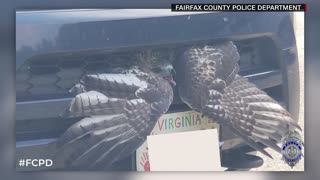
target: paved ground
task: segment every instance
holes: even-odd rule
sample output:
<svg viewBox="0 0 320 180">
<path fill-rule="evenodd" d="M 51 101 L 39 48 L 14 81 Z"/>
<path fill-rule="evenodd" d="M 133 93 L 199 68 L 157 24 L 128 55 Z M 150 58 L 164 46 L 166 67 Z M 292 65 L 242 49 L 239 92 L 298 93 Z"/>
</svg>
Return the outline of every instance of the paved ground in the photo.
<svg viewBox="0 0 320 180">
<path fill-rule="evenodd" d="M 300 82 L 300 107 L 299 120 L 299 124 L 302 128 L 302 129 L 304 133 L 304 14 L 299 12 L 300 13 L 295 13 L 295 29 L 297 44 L 299 60 Z M 304 171 L 304 158 L 294 167 L 292 169 L 286 164 L 281 160 L 281 155 L 274 151 L 270 149 L 266 149 L 274 158 L 274 160 L 271 159 L 266 157 L 260 153 L 258 155 L 263 158 L 265 162 L 264 165 L 258 168 L 252 169 L 252 171 Z M 304 135 L 302 135 L 303 140 L 304 139 Z"/>
</svg>

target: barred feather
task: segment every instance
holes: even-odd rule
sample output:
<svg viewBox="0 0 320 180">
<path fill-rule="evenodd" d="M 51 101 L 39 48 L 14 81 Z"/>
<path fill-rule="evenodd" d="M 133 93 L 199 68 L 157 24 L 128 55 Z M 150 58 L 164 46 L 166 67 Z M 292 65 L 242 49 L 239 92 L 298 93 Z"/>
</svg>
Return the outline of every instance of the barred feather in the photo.
<svg viewBox="0 0 320 180">
<path fill-rule="evenodd" d="M 83 119 L 72 125 L 57 141 L 53 146 L 53 159 L 57 162 L 62 162 L 64 168 L 108 168 L 115 162 L 133 153 L 145 140 L 146 136 L 150 133 L 159 117 L 167 111 L 173 99 L 173 91 L 170 84 L 164 79 L 151 74 L 144 73 L 134 68 L 133 70 L 124 74 L 102 74 L 88 75 L 82 78 L 79 84 L 75 85 L 71 90 L 77 94 L 62 117 L 79 117 Z"/>
<path fill-rule="evenodd" d="M 210 118 L 227 127 L 233 132 L 244 140 L 249 145 L 260 151 L 267 156 L 272 157 L 264 150 L 264 146 L 270 147 L 280 153 L 280 149 L 277 144 L 286 133 L 291 129 L 301 129 L 299 125 L 290 116 L 290 114 L 273 99 L 264 92 L 251 83 L 245 78 L 238 75 L 239 67 L 238 63 L 239 57 L 236 46 L 231 42 L 226 42 L 212 46 L 193 47 L 186 50 L 182 55 L 178 64 L 181 68 L 177 69 L 177 82 L 179 85 L 179 94 L 182 100 L 193 109 L 201 112 Z"/>
</svg>

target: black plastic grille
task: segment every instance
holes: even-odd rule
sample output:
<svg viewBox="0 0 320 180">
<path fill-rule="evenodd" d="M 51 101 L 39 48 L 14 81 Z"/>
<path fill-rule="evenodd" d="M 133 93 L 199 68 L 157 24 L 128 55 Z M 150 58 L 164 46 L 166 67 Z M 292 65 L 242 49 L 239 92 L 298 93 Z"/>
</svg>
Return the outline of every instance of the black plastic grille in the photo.
<svg viewBox="0 0 320 180">
<path fill-rule="evenodd" d="M 66 53 L 38 56 L 31 59 L 18 70 L 16 77 L 16 91 L 18 100 L 28 100 L 49 99 L 53 98 L 66 97 L 70 96 L 69 89 L 78 82 L 81 77 L 87 74 L 107 72 L 112 72 L 119 67 L 128 66 L 133 62 L 134 62 L 135 54 L 143 50 L 135 49 L 118 52 L 94 52 Z M 269 46 L 267 38 L 257 38 L 259 39 L 245 40 L 235 42 L 239 50 L 240 56 L 240 69 L 243 71 L 253 69 L 258 69 L 261 67 L 267 67 L 271 65 L 277 65 L 269 60 L 264 60 L 263 51 L 265 46 Z M 181 45 L 174 48 L 156 48 L 152 49 L 168 55 L 171 52 L 177 53 L 183 48 L 190 45 Z M 262 44 L 266 45 L 263 47 L 260 45 Z"/>
<path fill-rule="evenodd" d="M 16 79 L 16 91 L 18 98 L 25 97 L 40 97 L 44 95 L 48 96 L 53 95 L 67 95 L 69 90 L 74 84 L 78 82 L 81 77 L 87 74 L 107 72 L 111 72 L 120 64 L 124 65 L 128 64 L 127 59 L 132 59 L 133 56 L 128 55 L 128 58 L 121 54 L 101 55 L 94 55 L 90 57 L 83 56 L 79 55 L 72 55 L 67 56 L 63 55 L 56 55 L 54 60 L 51 56 L 49 59 L 45 59 L 45 57 L 34 59 L 30 61 L 26 64 L 17 72 Z"/>
</svg>

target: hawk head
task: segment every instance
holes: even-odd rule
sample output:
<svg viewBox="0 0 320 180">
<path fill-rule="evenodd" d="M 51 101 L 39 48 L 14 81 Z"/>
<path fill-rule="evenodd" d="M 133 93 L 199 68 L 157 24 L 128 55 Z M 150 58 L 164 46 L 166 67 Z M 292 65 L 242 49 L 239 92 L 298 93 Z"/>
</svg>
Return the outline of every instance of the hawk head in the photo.
<svg viewBox="0 0 320 180">
<path fill-rule="evenodd" d="M 176 84 L 173 78 L 175 75 L 175 71 L 172 64 L 173 60 L 173 53 L 166 51 L 145 50 L 137 55 L 138 65 L 144 71 L 148 73 L 152 73 L 166 80 L 173 86 L 177 85 Z"/>
</svg>

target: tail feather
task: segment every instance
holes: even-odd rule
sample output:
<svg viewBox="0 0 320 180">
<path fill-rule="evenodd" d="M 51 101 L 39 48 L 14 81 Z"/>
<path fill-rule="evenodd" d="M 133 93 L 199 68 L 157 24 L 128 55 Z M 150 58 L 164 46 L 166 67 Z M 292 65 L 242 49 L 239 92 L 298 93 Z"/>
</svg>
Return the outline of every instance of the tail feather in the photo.
<svg viewBox="0 0 320 180">
<path fill-rule="evenodd" d="M 258 142 L 260 142 L 265 145 L 271 148 L 280 153 L 281 153 L 281 148 L 277 145 L 277 141 L 275 140 L 271 137 L 270 137 L 268 133 L 263 132 L 259 132 L 254 130 L 252 133 L 252 135 L 256 138 Z"/>
<path fill-rule="evenodd" d="M 264 150 L 265 146 L 262 145 L 256 142 L 249 137 L 251 136 L 248 136 L 239 132 L 238 130 L 234 128 L 229 126 L 229 129 L 234 133 L 240 137 L 250 146 L 255 149 L 259 151 L 263 154 L 272 159 L 274 158 L 266 151 Z"/>
<path fill-rule="evenodd" d="M 76 141 L 93 132 L 102 129 L 107 132 L 111 132 L 115 130 L 117 127 L 122 125 L 120 120 L 125 117 L 123 116 L 125 115 L 113 115 L 109 116 L 99 116 L 89 117 L 85 118 L 71 126 L 59 139 L 56 143 L 57 147 L 61 149 L 65 146 L 69 145 Z"/>
<path fill-rule="evenodd" d="M 221 108 L 216 109 L 212 108 L 213 114 L 221 114 L 214 118 L 218 118 L 218 122 L 226 122 L 225 125 L 231 127 L 231 130 L 251 146 L 260 151 L 267 156 L 272 157 L 263 148 L 260 143 L 273 149 L 278 152 L 282 152 L 280 148 L 277 144 L 287 132 L 293 128 L 301 129 L 297 122 L 292 119 L 287 111 L 273 99 L 264 92 L 251 83 L 245 78 L 238 76 L 233 82 L 225 88 L 221 99 L 219 100 Z"/>
<path fill-rule="evenodd" d="M 107 159 L 109 164 L 110 165 L 119 158 L 125 157 L 133 152 L 144 140 L 135 129 L 134 127 L 127 123 L 128 121 L 124 115 L 113 115 L 111 116 L 96 116 L 85 118 L 72 126 L 59 139 L 55 144 L 53 151 L 53 159 L 64 162 L 64 166 L 71 167 L 81 168 L 83 165 L 88 164 L 95 168 L 100 166 L 94 166 L 103 161 L 100 159 Z M 126 154 L 121 153 L 118 158 L 111 154 L 115 148 L 117 152 L 120 152 L 124 146 L 132 146 L 132 149 L 126 149 Z"/>
<path fill-rule="evenodd" d="M 127 101 L 122 99 L 114 98 L 110 98 L 101 93 L 100 93 L 96 91 L 91 91 L 83 93 L 77 95 L 72 101 L 69 108 L 64 112 L 63 117 L 81 117 L 97 115 L 102 115 L 115 114 L 124 113 L 124 107 Z"/>
</svg>

